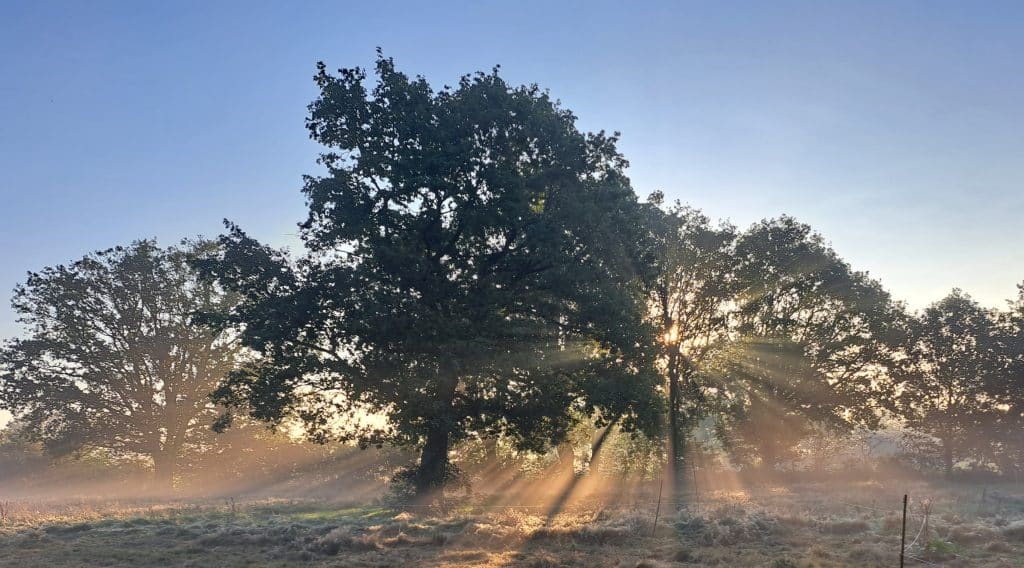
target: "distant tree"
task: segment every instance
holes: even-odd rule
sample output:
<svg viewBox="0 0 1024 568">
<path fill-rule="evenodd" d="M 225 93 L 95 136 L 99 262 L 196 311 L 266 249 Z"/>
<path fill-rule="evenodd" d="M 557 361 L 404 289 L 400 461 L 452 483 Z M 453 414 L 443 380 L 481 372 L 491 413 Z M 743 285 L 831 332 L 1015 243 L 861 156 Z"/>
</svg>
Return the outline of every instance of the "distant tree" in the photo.
<svg viewBox="0 0 1024 568">
<path fill-rule="evenodd" d="M 44 454 L 38 443 L 27 439 L 23 434 L 23 430 L 19 421 L 13 421 L 0 430 L 0 483 L 7 486 L 13 486 L 15 481 L 28 476 L 35 472 L 45 469 L 51 461 Z"/>
<path fill-rule="evenodd" d="M 658 331 L 658 342 L 667 385 L 669 403 L 668 410 L 669 457 L 675 486 L 682 486 L 686 481 L 685 458 L 688 437 L 699 420 L 709 412 L 701 374 L 706 368 L 708 355 L 730 338 L 730 316 L 739 290 L 736 271 L 737 261 L 734 252 L 736 233 L 730 225 L 714 226 L 708 218 L 697 210 L 677 204 L 662 208 L 662 194 L 656 193 L 649 198 L 646 213 L 646 240 L 649 263 L 645 281 L 649 299 L 649 318 Z"/>
<path fill-rule="evenodd" d="M 787 217 L 763 221 L 740 233 L 729 225 L 713 226 L 702 213 L 679 204 L 665 207 L 661 193 L 652 194 L 645 209 L 645 246 L 650 268 L 644 274 L 651 322 L 659 329 L 660 360 L 669 393 L 668 433 L 672 467 L 677 484 L 686 482 L 682 464 L 687 440 L 703 417 L 715 416 L 719 440 L 738 458 L 759 461 L 768 468 L 796 457 L 797 443 L 820 427 L 846 431 L 854 425 L 875 426 L 892 389 L 884 374 L 904 327 L 902 310 L 876 282 L 863 273 L 855 272 L 806 225 Z"/>
<path fill-rule="evenodd" d="M 836 431 L 835 429 L 823 428 L 817 425 L 811 425 L 811 431 L 799 444 L 799 451 L 802 459 L 798 462 L 803 469 L 811 471 L 819 475 L 823 474 L 830 469 L 845 466 L 843 458 L 854 443 L 855 437 L 854 432 Z"/>
<path fill-rule="evenodd" d="M 994 458 L 1003 474 L 1008 475 L 1019 481 L 1024 470 L 1024 397 L 1024 284 L 1020 284 L 1018 298 L 1010 303 L 1009 310 L 1001 314 L 999 320 L 1000 328 L 999 353 L 1002 361 L 998 363 L 1002 379 L 995 382 L 993 394 L 1002 401 L 996 412 L 989 416 L 985 424 L 993 441 Z"/>
<path fill-rule="evenodd" d="M 794 457 L 798 442 L 817 428 L 848 429 L 854 425 L 873 426 L 881 415 L 890 390 L 884 372 L 903 328 L 902 310 L 874 280 L 853 270 L 807 226 L 789 217 L 762 221 L 741 234 L 729 225 L 713 226 L 701 212 L 680 205 L 664 206 L 662 194 L 656 192 L 646 203 L 644 245 L 650 268 L 644 274 L 651 322 L 659 329 L 660 360 L 669 396 L 669 447 L 676 484 L 684 483 L 683 460 L 687 440 L 703 417 L 714 416 L 718 422 L 717 435 L 736 457 L 757 458 L 768 468 Z"/>
<path fill-rule="evenodd" d="M 226 375 L 238 367 L 242 356 L 237 340 L 229 334 L 215 332 L 192 323 L 193 313 L 228 310 L 234 300 L 211 283 L 200 281 L 188 263 L 193 256 L 209 253 L 215 245 L 205 241 L 186 242 L 180 247 L 160 248 L 152 241 L 138 241 L 131 245 L 93 253 L 69 265 L 52 266 L 28 275 L 27 281 L 16 288 L 12 304 L 27 329 L 27 337 L 7 342 L 0 351 L 0 406 L 14 413 L 24 435 L 39 441 L 52 453 L 63 454 L 98 448 L 117 454 L 151 457 L 156 477 L 164 485 L 171 485 L 183 454 L 209 443 L 212 422 L 217 413 L 208 395 Z"/>
<path fill-rule="evenodd" d="M 999 412 L 1005 380 L 999 342 L 1000 334 L 994 315 L 960 290 L 954 290 L 946 298 L 930 306 L 914 319 L 905 349 L 906 357 L 899 368 L 899 383 L 895 400 L 899 414 L 910 429 L 935 438 L 940 448 L 942 466 L 947 475 L 951 474 L 956 463 L 963 459 L 987 455 L 991 438 L 987 438 L 985 425 Z"/>
<path fill-rule="evenodd" d="M 85 486 L 109 488 L 137 483 L 151 473 L 145 458 L 135 455 L 115 455 L 100 448 L 86 450 L 77 455 L 61 457 L 48 452 L 36 438 L 24 430 L 24 424 L 15 419 L 0 432 L 0 486 L 8 499 L 13 494 L 25 494 L 36 493 L 54 497 L 82 491 Z"/>
<path fill-rule="evenodd" d="M 343 69 L 335 77 L 321 64 L 315 78 L 321 94 L 311 105 L 307 126 L 312 138 L 330 149 L 320 157 L 328 174 L 305 180 L 310 213 L 300 232 L 310 255 L 294 262 L 234 229 L 222 239 L 224 256 L 202 266 L 213 277 L 245 298 L 221 323 L 238 327 L 245 344 L 260 354 L 260 366 L 234 375 L 218 392 L 220 400 L 271 422 L 298 415 L 314 437 L 322 441 L 335 436 L 369 445 L 409 444 L 420 449 L 420 460 L 412 478 L 421 496 L 440 486 L 448 475 L 450 447 L 471 433 L 479 439 L 501 435 L 523 448 L 542 449 L 564 437 L 576 416 L 598 416 L 599 426 L 615 420 L 627 429 L 653 426 L 660 407 L 650 366 L 650 329 L 642 322 L 643 302 L 633 276 L 639 230 L 636 199 L 622 171 L 626 163 L 615 147 L 616 137 L 578 132 L 574 116 L 535 86 L 511 88 L 496 72 L 463 77 L 456 87 L 434 91 L 421 76 L 411 80 L 382 55 L 376 62 L 377 85 L 368 91 L 363 69 Z M 367 413 L 385 417 L 382 424 L 357 420 Z"/>
<path fill-rule="evenodd" d="M 725 404 L 719 418 L 732 427 L 731 442 L 738 443 L 741 439 L 757 448 L 763 465 L 769 468 L 792 457 L 798 441 L 820 427 L 847 430 L 855 425 L 875 426 L 884 409 L 884 401 L 891 391 L 884 371 L 893 354 L 892 344 L 902 334 L 902 307 L 893 301 L 878 283 L 862 273 L 854 271 L 806 225 L 784 217 L 758 223 L 739 236 L 735 245 L 737 292 L 731 328 L 733 340 L 718 352 L 710 375 Z"/>
</svg>

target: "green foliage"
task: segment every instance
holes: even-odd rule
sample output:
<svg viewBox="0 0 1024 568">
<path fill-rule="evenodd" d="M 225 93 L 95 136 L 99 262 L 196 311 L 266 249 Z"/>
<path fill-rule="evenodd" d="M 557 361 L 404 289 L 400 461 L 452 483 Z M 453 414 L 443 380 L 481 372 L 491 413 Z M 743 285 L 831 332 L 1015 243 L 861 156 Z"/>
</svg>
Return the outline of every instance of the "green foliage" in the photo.
<svg viewBox="0 0 1024 568">
<path fill-rule="evenodd" d="M 838 429 L 877 423 L 888 391 L 880 376 L 894 352 L 892 346 L 902 331 L 901 309 L 876 282 L 850 268 L 808 227 L 788 217 L 761 222 L 741 234 L 727 224 L 716 228 L 701 213 L 678 204 L 664 209 L 660 195 L 653 195 L 647 212 L 649 256 L 654 259 L 646 279 L 651 309 L 649 318 L 661 331 L 661 359 L 669 389 L 671 443 L 678 457 L 697 423 L 705 416 L 717 415 L 720 441 L 744 462 L 759 456 L 769 466 L 791 456 L 794 447 L 816 424 Z"/>
<path fill-rule="evenodd" d="M 875 424 L 886 394 L 883 370 L 893 354 L 892 344 L 902 333 L 902 306 L 894 302 L 880 284 L 863 273 L 854 271 L 807 226 L 787 217 L 756 224 L 737 241 L 737 255 L 741 259 L 740 274 L 744 287 L 739 297 L 738 330 L 744 337 L 749 352 L 743 365 L 746 372 L 753 372 L 767 390 L 778 390 L 781 397 L 791 399 L 805 389 L 810 389 L 801 404 L 806 407 L 809 419 L 836 424 L 846 422 L 845 412 L 853 422 Z"/>
<path fill-rule="evenodd" d="M 1002 336 L 996 314 L 983 308 L 962 291 L 954 290 L 949 296 L 929 307 L 913 321 L 905 349 L 906 357 L 898 368 L 899 393 L 895 400 L 898 411 L 910 428 L 933 438 L 938 444 L 944 471 L 951 473 L 956 463 L 966 458 L 981 458 L 992 448 L 986 442 L 995 440 L 992 418 L 1005 412 L 1001 406 L 1013 396 L 1006 392 L 1007 362 L 1000 340 Z"/>
<path fill-rule="evenodd" d="M 727 340 L 730 330 L 729 309 L 738 289 L 736 277 L 737 260 L 734 254 L 735 229 L 730 226 L 713 227 L 708 218 L 698 211 L 678 204 L 663 209 L 661 194 L 652 194 L 645 210 L 646 232 L 644 246 L 650 267 L 643 277 L 648 295 L 649 319 L 659 331 L 660 353 L 669 395 L 668 429 L 670 457 L 677 482 L 682 480 L 686 440 L 697 423 L 708 411 L 708 392 L 699 376 L 710 355 Z"/>
<path fill-rule="evenodd" d="M 295 261 L 252 240 L 235 226 L 221 240 L 223 255 L 201 265 L 210 276 L 245 298 L 221 323 L 236 326 L 245 344 L 261 355 L 260 365 L 236 374 L 218 392 L 219 401 L 246 408 L 254 418 L 275 421 L 298 415 L 317 439 L 353 439 L 364 445 L 395 443 L 422 446 L 421 481 L 430 485 L 440 480 L 449 447 L 470 433 L 510 438 L 520 448 L 539 451 L 565 436 L 575 416 L 597 416 L 601 425 L 617 419 L 628 429 L 653 429 L 660 408 L 651 367 L 650 332 L 642 320 L 643 301 L 634 282 L 639 207 L 623 173 L 626 162 L 615 148 L 616 136 L 579 133 L 573 116 L 536 86 L 510 87 L 496 71 L 463 77 L 456 87 L 434 91 L 421 76 L 411 80 L 382 55 L 376 63 L 376 84 L 368 90 L 363 69 L 344 69 L 332 76 L 321 63 L 316 79 L 321 94 L 310 106 L 307 124 L 311 137 L 329 149 L 319 159 L 329 173 L 305 180 L 310 215 L 300 228 L 309 255 Z M 387 428 L 354 419 L 366 412 L 387 417 Z"/>
<path fill-rule="evenodd" d="M 234 299 L 209 283 L 200 281 L 189 265 L 190 258 L 210 252 L 215 245 L 201 241 L 185 243 L 182 247 L 161 249 L 152 241 L 139 241 L 127 247 L 119 247 L 87 255 L 79 261 L 30 273 L 26 282 L 16 288 L 12 304 L 29 333 L 27 338 L 9 341 L 0 352 L 0 407 L 13 412 L 23 433 L 59 456 L 98 448 L 122 456 L 140 455 L 150 457 L 165 480 L 169 482 L 184 453 L 200 451 L 210 441 L 209 425 L 216 413 L 207 395 L 241 360 L 239 347 L 230 334 L 215 333 L 191 321 L 195 311 L 225 311 Z"/>
<path fill-rule="evenodd" d="M 932 538 L 924 546 L 924 550 L 928 556 L 951 556 L 957 554 L 959 551 L 958 547 L 953 543 L 944 540 L 940 538 Z"/>
</svg>

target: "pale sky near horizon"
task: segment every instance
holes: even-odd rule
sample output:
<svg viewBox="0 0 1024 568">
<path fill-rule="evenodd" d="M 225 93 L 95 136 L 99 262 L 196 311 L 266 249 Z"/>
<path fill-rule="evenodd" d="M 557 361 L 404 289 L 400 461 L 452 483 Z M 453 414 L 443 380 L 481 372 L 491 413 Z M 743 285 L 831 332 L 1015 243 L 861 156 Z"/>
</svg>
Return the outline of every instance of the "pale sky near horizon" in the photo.
<svg viewBox="0 0 1024 568">
<path fill-rule="evenodd" d="M 316 146 L 308 140 L 303 124 L 317 59 L 333 68 L 372 64 L 377 45 L 409 74 L 424 74 L 435 86 L 454 83 L 461 74 L 500 65 L 510 83 L 539 82 L 578 114 L 583 129 L 620 130 L 635 189 L 643 196 L 656 189 L 743 227 L 763 217 L 791 214 L 820 231 L 849 263 L 878 277 L 895 297 L 918 309 L 960 286 L 986 305 L 1002 307 L 1024 275 L 1024 2 L 465 2 L 257 3 L 249 2 L 37 2 L 2 0 L 0 12 L 0 338 L 19 332 L 6 300 L 27 271 L 74 260 L 86 252 L 152 236 L 167 244 L 195 234 L 216 235 L 225 216 L 273 245 L 294 244 L 295 223 L 304 215 L 300 176 L 315 171 Z"/>
</svg>

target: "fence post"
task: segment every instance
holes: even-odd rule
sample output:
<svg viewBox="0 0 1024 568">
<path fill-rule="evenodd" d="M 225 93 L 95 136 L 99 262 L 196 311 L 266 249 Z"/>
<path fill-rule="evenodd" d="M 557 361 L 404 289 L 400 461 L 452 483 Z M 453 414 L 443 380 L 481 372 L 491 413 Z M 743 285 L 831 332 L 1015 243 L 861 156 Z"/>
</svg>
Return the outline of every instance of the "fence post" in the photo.
<svg viewBox="0 0 1024 568">
<path fill-rule="evenodd" d="M 909 495 L 905 494 L 903 500 L 903 514 L 902 521 L 901 540 L 900 563 L 900 568 L 904 568 L 905 539 L 906 533 L 906 518 L 907 510 L 908 496 Z"/>
<path fill-rule="evenodd" d="M 692 461 L 691 466 L 692 470 L 693 482 L 693 488 L 694 498 L 696 506 L 696 511 L 699 516 L 700 512 L 700 501 L 698 489 L 697 484 L 696 465 L 695 461 Z"/>
<path fill-rule="evenodd" d="M 660 512 L 660 506 L 662 498 L 662 494 L 664 479 L 662 476 L 661 482 L 659 488 L 659 493 L 652 531 L 652 537 L 656 536 L 656 530 L 659 516 Z"/>
<path fill-rule="evenodd" d="M 932 502 L 930 498 L 927 500 L 922 502 L 921 506 L 924 517 L 922 532 L 924 538 L 924 542 L 927 543 L 929 540 L 929 527 L 930 529 L 929 520 Z"/>
</svg>

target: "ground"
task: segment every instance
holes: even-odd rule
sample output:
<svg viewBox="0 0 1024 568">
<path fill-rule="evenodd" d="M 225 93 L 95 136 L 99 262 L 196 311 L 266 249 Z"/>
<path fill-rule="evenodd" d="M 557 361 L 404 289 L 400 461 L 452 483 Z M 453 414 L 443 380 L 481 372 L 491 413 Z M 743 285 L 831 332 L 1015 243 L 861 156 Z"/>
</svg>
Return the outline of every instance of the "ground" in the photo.
<svg viewBox="0 0 1024 568">
<path fill-rule="evenodd" d="M 53 566 L 225 566 L 363 566 L 589 566 L 760 566 L 775 567 L 898 566 L 902 493 L 911 493 L 910 514 L 907 523 L 907 565 L 1024 567 L 1024 502 L 1020 487 L 982 487 L 863 483 L 838 486 L 820 484 L 719 491 L 675 503 L 663 496 L 659 509 L 656 491 L 610 500 L 592 496 L 552 512 L 551 506 L 494 504 L 497 499 L 466 499 L 443 512 L 433 509 L 398 509 L 375 504 L 348 505 L 314 500 L 214 499 L 175 502 L 11 501 L 0 507 L 0 567 Z"/>
</svg>

